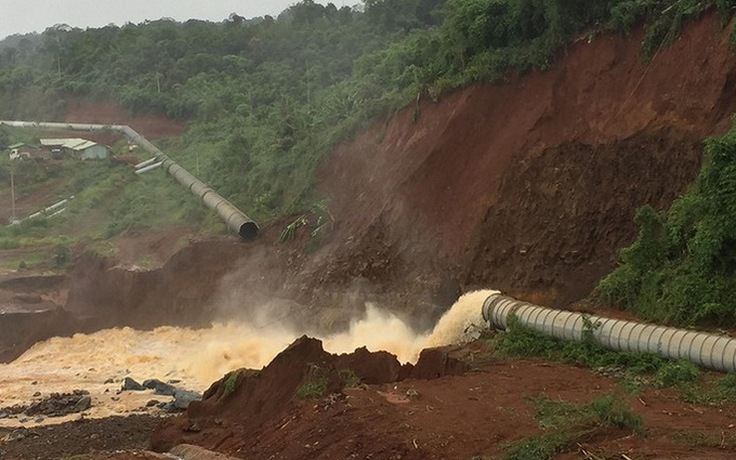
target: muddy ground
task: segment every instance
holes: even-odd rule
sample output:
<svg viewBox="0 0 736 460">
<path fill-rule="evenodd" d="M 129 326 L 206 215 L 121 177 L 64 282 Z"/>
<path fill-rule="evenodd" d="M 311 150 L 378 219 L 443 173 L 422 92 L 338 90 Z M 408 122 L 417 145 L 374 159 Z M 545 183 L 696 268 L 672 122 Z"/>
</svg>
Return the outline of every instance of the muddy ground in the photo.
<svg viewBox="0 0 736 460">
<path fill-rule="evenodd" d="M 510 360 L 494 357 L 483 342 L 450 350 L 449 355 L 467 366 L 461 375 L 410 377 L 395 383 L 360 384 L 315 398 L 300 398 L 294 393 L 307 377 L 302 372 L 307 363 L 325 358 L 315 344 L 301 342 L 291 347 L 258 375 L 243 373 L 232 393 L 225 391 L 221 381 L 206 393 L 205 400 L 182 416 L 160 420 L 149 417 L 108 418 L 101 421 L 83 420 L 46 428 L 7 430 L 0 432 L 2 456 L 7 459 L 93 458 L 157 458 L 154 454 L 135 451 L 155 449 L 162 452 L 184 441 L 243 459 L 303 459 L 326 458 L 385 459 L 450 459 L 497 458 L 511 445 L 550 430 L 535 419 L 532 399 L 544 396 L 554 401 L 582 403 L 610 394 L 621 396 L 628 408 L 644 418 L 644 430 L 640 433 L 606 427 L 592 431 L 567 453 L 554 458 L 623 459 L 727 459 L 736 456 L 736 405 L 711 406 L 687 403 L 677 391 L 649 389 L 635 396 L 625 392 L 616 380 L 583 369 L 535 360 Z M 442 371 L 436 360 L 424 368 Z M 128 453 L 111 453 L 122 449 Z"/>
<path fill-rule="evenodd" d="M 276 243 L 282 228 L 298 216 L 264 224 L 262 237 L 252 244 L 229 238 L 204 241 L 193 238 L 183 250 L 164 235 L 154 238 L 127 235 L 119 244 L 129 262 L 147 252 L 155 253 L 155 267 L 136 267 L 123 260 L 74 249 L 74 268 L 62 280 L 37 282 L 25 274 L 5 274 L 10 284 L 0 284 L 0 302 L 15 313 L 0 316 L 0 360 L 12 360 L 38 339 L 121 325 L 148 328 L 163 324 L 202 326 L 217 318 L 245 315 L 268 300 L 281 315 L 314 327 L 339 329 L 369 301 L 389 306 L 419 330 L 428 328 L 465 290 L 493 287 L 525 300 L 563 307 L 586 297 L 600 277 L 615 266 L 618 251 L 637 235 L 632 214 L 644 203 L 664 210 L 696 178 L 702 158 L 702 138 L 726 131 L 736 106 L 736 56 L 729 50 L 728 33 L 714 14 L 688 26 L 680 39 L 645 66 L 640 54 L 641 30 L 627 37 L 607 36 L 574 44 L 548 71 L 512 78 L 502 86 L 482 84 L 448 95 L 438 104 L 422 98 L 417 122 L 411 106 L 336 149 L 320 168 L 320 189 L 329 199 L 331 230 L 319 241 L 312 241 L 308 224 L 287 244 Z M 293 397 L 304 373 L 270 392 L 258 393 L 258 377 L 251 374 L 235 392 L 223 397 L 221 381 L 209 399 L 180 417 L 159 422 L 147 417 L 74 422 L 49 428 L 0 433 L 0 456 L 7 458 L 62 458 L 87 453 L 93 458 L 155 458 L 154 454 L 110 451 L 151 448 L 165 450 L 179 442 L 194 443 L 241 458 L 494 458 L 509 444 L 541 432 L 528 398 L 543 395 L 555 400 L 582 402 L 620 390 L 617 381 L 583 369 L 531 360 L 513 361 L 493 357 L 479 343 L 456 351 L 470 368 L 466 373 L 428 380 L 409 376 L 396 383 L 367 383 L 314 400 Z M 734 407 L 690 404 L 672 390 L 649 390 L 637 397 L 623 394 L 630 408 L 644 417 L 646 431 L 639 435 L 623 431 L 597 432 L 561 458 L 734 458 Z M 87 107 L 82 104 L 70 112 L 69 121 L 114 122 L 111 105 Z M 246 417 L 265 405 L 273 408 L 255 421 Z M 135 129 L 155 139 L 155 122 L 145 131 L 130 120 Z M 174 135 L 182 127 L 163 124 Z M 38 305 L 46 314 L 27 313 Z"/>
</svg>

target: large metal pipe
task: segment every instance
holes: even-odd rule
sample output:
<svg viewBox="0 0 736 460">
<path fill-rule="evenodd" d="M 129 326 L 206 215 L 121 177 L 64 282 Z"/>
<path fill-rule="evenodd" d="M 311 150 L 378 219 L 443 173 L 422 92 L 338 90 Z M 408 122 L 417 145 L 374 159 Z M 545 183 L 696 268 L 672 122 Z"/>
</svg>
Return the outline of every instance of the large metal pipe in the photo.
<svg viewBox="0 0 736 460">
<path fill-rule="evenodd" d="M 162 166 L 163 162 L 157 162 L 159 163 L 149 164 L 149 165 L 135 170 L 135 173 L 139 175 L 156 169 Z"/>
<path fill-rule="evenodd" d="M 111 125 L 43 122 L 13 121 L 0 120 L 0 125 L 18 128 L 41 128 L 80 131 L 118 131 L 152 155 L 157 161 L 162 162 L 163 169 L 173 177 L 182 185 L 198 197 L 224 221 L 229 229 L 244 239 L 254 238 L 259 233 L 259 226 L 254 221 L 215 191 L 177 164 L 149 141 L 128 126 L 122 125 Z"/>
<path fill-rule="evenodd" d="M 46 208 L 45 208 L 43 212 L 46 213 L 53 211 L 65 205 L 70 201 L 68 200 L 74 199 L 74 196 L 71 196 L 71 197 L 60 201 Z"/>
<path fill-rule="evenodd" d="M 151 158 L 143 161 L 133 166 L 136 170 L 144 168 L 148 166 L 157 162 L 158 160 L 155 156 Z"/>
<path fill-rule="evenodd" d="M 725 372 L 736 372 L 736 339 L 719 335 L 602 317 L 541 307 L 498 294 L 493 294 L 486 299 L 482 307 L 483 317 L 492 327 L 506 331 L 510 316 L 516 316 L 521 324 L 545 335 L 561 340 L 582 341 L 586 329 L 590 331 L 594 340 L 604 347 L 612 350 L 645 353 L 654 353 L 670 359 L 685 358 L 701 366 Z"/>
</svg>

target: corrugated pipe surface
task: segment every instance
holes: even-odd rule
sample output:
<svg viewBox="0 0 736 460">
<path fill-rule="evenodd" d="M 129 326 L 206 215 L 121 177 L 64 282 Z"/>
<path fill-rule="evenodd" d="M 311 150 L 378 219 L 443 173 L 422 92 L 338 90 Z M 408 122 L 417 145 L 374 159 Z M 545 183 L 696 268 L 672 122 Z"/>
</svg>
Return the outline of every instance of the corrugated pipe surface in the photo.
<svg viewBox="0 0 736 460">
<path fill-rule="evenodd" d="M 42 128 L 79 131 L 115 131 L 121 133 L 152 155 L 162 164 L 163 169 L 167 172 L 192 193 L 198 197 L 224 221 L 229 229 L 244 239 L 254 238 L 259 233 L 259 226 L 245 214 L 216 192 L 173 161 L 150 142 L 131 128 L 123 125 L 111 125 L 64 123 L 31 122 L 23 121 L 8 121 L 0 120 L 0 125 L 21 128 Z"/>
<path fill-rule="evenodd" d="M 725 372 L 736 372 L 736 339 L 728 337 L 649 324 L 645 324 L 547 308 L 534 305 L 495 293 L 486 299 L 482 308 L 483 317 L 492 327 L 506 331 L 510 316 L 515 315 L 521 324 L 543 334 L 562 340 L 581 341 L 585 330 L 592 330 L 592 336 L 603 347 L 617 351 L 645 352 L 658 354 L 669 359 L 685 358 L 701 366 Z"/>
</svg>

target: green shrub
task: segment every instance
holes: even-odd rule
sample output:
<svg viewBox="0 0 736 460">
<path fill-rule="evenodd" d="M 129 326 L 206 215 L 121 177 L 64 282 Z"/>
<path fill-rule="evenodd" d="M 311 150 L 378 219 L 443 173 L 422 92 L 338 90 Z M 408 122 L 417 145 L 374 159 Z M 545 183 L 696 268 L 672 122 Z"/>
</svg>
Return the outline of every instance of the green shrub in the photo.
<svg viewBox="0 0 736 460">
<path fill-rule="evenodd" d="M 699 378 L 701 374 L 700 369 L 693 363 L 684 359 L 676 361 L 670 361 L 666 363 L 657 370 L 656 376 L 656 380 L 660 386 L 666 387 L 687 385 L 693 382 Z"/>
<path fill-rule="evenodd" d="M 53 266 L 58 269 L 66 266 L 69 261 L 71 257 L 71 250 L 68 244 L 64 242 L 57 244 L 54 250 L 52 258 L 53 262 Z"/>
<path fill-rule="evenodd" d="M 634 413 L 620 397 L 613 395 L 604 395 L 586 404 L 574 404 L 562 401 L 554 401 L 546 397 L 540 397 L 529 399 L 535 410 L 535 416 L 545 433 L 524 439 L 507 447 L 503 460 L 548 460 L 558 454 L 577 449 L 579 444 L 597 432 L 604 433 L 612 427 L 628 430 L 633 433 L 643 433 L 644 421 L 638 414 Z"/>
<path fill-rule="evenodd" d="M 315 378 L 306 382 L 298 388 L 296 395 L 299 399 L 318 398 L 324 396 L 327 390 L 327 380 L 324 376 L 319 378 Z"/>
<path fill-rule="evenodd" d="M 224 379 L 224 394 L 227 395 L 234 393 L 237 388 L 237 383 L 240 376 L 240 370 L 237 370 L 227 373 Z"/>
<path fill-rule="evenodd" d="M 706 159 L 694 187 L 683 197 L 675 201 L 667 213 L 657 213 L 647 205 L 636 214 L 640 232 L 636 242 L 621 252 L 621 265 L 600 282 L 595 294 L 600 300 L 627 308 L 642 318 L 679 325 L 709 324 L 714 325 L 733 325 L 736 318 L 736 126 L 723 136 L 708 139 L 705 144 Z"/>
<path fill-rule="evenodd" d="M 315 363 L 309 363 L 304 382 L 297 390 L 296 395 L 298 399 L 317 398 L 324 396 L 327 391 L 329 381 L 325 371 Z"/>
<path fill-rule="evenodd" d="M 358 387 L 361 383 L 361 379 L 355 374 L 355 372 L 349 369 L 340 369 L 338 372 L 342 388 L 354 388 Z"/>
</svg>

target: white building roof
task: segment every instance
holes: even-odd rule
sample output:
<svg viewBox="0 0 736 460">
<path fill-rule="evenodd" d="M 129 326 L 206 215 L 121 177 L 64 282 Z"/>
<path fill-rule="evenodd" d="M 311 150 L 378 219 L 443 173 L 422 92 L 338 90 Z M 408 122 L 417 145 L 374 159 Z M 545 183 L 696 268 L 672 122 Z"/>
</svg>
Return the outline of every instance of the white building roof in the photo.
<svg viewBox="0 0 736 460">
<path fill-rule="evenodd" d="M 67 148 L 71 150 L 79 151 L 84 150 L 93 146 L 98 145 L 97 143 L 92 141 L 79 138 L 59 138 L 57 139 L 50 138 L 46 139 L 40 139 L 41 145 L 48 147 L 62 147 Z"/>
</svg>

